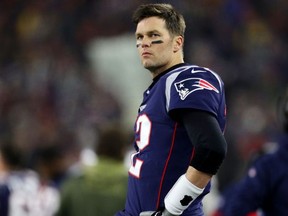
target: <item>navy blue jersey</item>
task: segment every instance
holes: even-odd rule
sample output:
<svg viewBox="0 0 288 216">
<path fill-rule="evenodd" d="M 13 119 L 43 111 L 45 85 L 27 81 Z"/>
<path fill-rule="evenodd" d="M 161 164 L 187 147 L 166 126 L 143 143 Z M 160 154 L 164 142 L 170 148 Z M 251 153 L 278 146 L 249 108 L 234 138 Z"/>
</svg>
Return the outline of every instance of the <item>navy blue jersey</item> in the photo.
<svg viewBox="0 0 288 216">
<path fill-rule="evenodd" d="M 246 176 L 238 183 L 233 186 L 225 195 L 223 205 L 220 210 L 224 216 L 228 216 L 232 215 L 237 216 L 247 215 L 248 213 L 257 211 L 259 208 L 265 216 L 284 216 L 288 215 L 288 196 L 287 198 L 288 190 L 288 135 L 280 138 L 279 145 L 279 149 L 275 152 L 261 156 L 255 161 L 253 163 L 249 169 Z"/>
<path fill-rule="evenodd" d="M 122 215 L 137 216 L 143 211 L 154 211 L 159 207 L 164 205 L 164 198 L 173 185 L 180 176 L 185 173 L 190 163 L 193 152 L 193 146 L 185 130 L 184 126 L 171 118 L 170 113 L 173 110 L 183 108 L 192 108 L 207 111 L 213 114 L 217 119 L 223 132 L 225 125 L 225 100 L 223 83 L 218 75 L 206 68 L 185 64 L 179 64 L 157 77 L 154 81 L 144 93 L 143 97 L 143 101 L 140 106 L 137 119 L 135 125 L 135 145 L 136 152 L 131 158 L 132 165 L 129 171 L 128 191 L 125 210 L 116 214 L 118 216 Z M 210 191 L 210 183 L 203 192 L 182 215 L 202 215 L 202 208 L 201 199 Z"/>
</svg>

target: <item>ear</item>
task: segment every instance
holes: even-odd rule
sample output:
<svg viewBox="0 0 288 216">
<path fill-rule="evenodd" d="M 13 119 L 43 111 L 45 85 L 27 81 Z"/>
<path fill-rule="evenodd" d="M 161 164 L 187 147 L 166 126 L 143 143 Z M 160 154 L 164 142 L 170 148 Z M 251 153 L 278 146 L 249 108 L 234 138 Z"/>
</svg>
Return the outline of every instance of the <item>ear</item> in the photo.
<svg viewBox="0 0 288 216">
<path fill-rule="evenodd" d="M 184 38 L 181 36 L 176 36 L 174 39 L 173 52 L 177 52 L 182 49 L 184 41 Z"/>
</svg>

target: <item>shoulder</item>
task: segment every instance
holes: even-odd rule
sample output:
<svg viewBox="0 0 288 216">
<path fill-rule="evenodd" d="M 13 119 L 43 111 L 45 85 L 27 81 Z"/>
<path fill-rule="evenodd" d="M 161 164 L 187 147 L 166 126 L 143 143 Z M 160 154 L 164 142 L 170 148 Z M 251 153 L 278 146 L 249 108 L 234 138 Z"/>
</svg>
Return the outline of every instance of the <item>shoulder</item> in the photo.
<svg viewBox="0 0 288 216">
<path fill-rule="evenodd" d="M 166 82 L 171 83 L 182 82 L 186 82 L 188 81 L 190 83 L 195 82 L 196 86 L 199 83 L 202 88 L 208 87 L 213 87 L 208 85 L 211 84 L 216 87 L 220 90 L 222 89 L 224 84 L 220 76 L 214 71 L 208 68 L 195 65 L 191 65 L 187 64 L 176 68 L 171 71 L 164 76 L 166 80 Z"/>
<path fill-rule="evenodd" d="M 178 92 L 182 101 L 189 95 L 194 92 L 198 92 L 192 95 L 202 95 L 207 97 L 207 94 L 214 95 L 217 99 L 220 95 L 220 98 L 224 96 L 224 84 L 220 77 L 217 73 L 213 71 L 208 68 L 202 67 L 195 65 L 184 65 L 186 66 L 179 67 L 173 70 L 166 74 L 166 78 L 165 82 L 166 88 L 166 92 L 170 92 L 170 90 Z"/>
<path fill-rule="evenodd" d="M 256 158 L 251 166 L 251 167 L 256 169 L 259 172 L 265 173 L 268 175 L 272 175 L 270 174 L 275 173 L 275 170 L 278 170 L 278 174 L 283 171 L 283 168 L 280 167 L 285 167 L 284 170 L 288 171 L 288 167 L 286 166 L 286 162 L 284 162 L 281 156 L 283 153 L 284 152 L 280 149 L 278 149 L 274 152 L 266 153 L 265 155 L 259 156 L 257 159 Z M 287 158 L 287 152 L 285 158 Z"/>
</svg>

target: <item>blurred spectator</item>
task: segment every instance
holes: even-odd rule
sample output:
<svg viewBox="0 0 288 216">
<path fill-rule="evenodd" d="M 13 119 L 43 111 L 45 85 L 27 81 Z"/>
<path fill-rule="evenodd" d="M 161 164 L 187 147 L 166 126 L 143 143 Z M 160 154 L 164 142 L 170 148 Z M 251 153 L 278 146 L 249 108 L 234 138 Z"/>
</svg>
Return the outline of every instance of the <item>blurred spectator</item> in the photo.
<svg viewBox="0 0 288 216">
<path fill-rule="evenodd" d="M 222 216 L 247 216 L 253 213 L 265 216 L 283 216 L 288 214 L 288 200 L 287 196 L 288 190 L 288 88 L 279 102 L 279 109 L 281 120 L 285 133 L 278 136 L 276 141 L 278 149 L 275 151 L 263 152 L 252 163 L 249 167 L 247 174 L 239 183 L 236 183 L 223 193 L 223 203 L 217 215 Z"/>
<path fill-rule="evenodd" d="M 21 151 L 12 143 L 7 142 L 5 143 L 0 143 L 0 216 L 32 216 L 36 215 L 47 216 L 54 216 L 59 206 L 59 192 L 53 187 L 42 184 L 36 172 L 25 168 L 23 161 L 23 156 Z"/>
<path fill-rule="evenodd" d="M 68 178 L 74 174 L 69 172 L 69 168 L 79 161 L 79 156 L 80 148 L 78 144 L 79 143 L 75 143 L 75 135 L 68 132 L 61 131 L 54 139 L 48 140 L 44 140 L 35 147 L 31 153 L 28 163 L 31 169 L 32 169 L 38 173 L 40 180 L 43 185 L 49 185 L 59 189 L 64 181 Z"/>
<path fill-rule="evenodd" d="M 60 209 L 57 216 L 78 216 L 83 215 L 87 216 L 104 215 L 113 215 L 118 210 L 122 208 L 125 203 L 127 176 L 127 170 L 124 164 L 124 158 L 129 140 L 129 136 L 121 126 L 117 124 L 118 125 L 109 126 L 102 129 L 99 136 L 99 139 L 96 146 L 96 151 L 98 158 L 98 163 L 93 166 L 85 167 L 83 175 L 69 179 L 65 182 L 61 190 L 61 202 Z"/>
</svg>

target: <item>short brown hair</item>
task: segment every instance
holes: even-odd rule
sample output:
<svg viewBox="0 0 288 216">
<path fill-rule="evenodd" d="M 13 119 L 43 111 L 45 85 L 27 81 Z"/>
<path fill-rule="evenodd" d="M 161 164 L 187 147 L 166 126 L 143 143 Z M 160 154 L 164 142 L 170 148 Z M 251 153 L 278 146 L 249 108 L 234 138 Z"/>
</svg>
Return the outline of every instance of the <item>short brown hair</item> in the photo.
<svg viewBox="0 0 288 216">
<path fill-rule="evenodd" d="M 166 26 L 170 34 L 184 37 L 185 30 L 186 26 L 185 21 L 182 15 L 175 10 L 172 5 L 168 4 L 165 4 L 159 3 L 157 4 L 144 4 L 139 6 L 135 11 L 133 15 L 132 19 L 135 24 L 137 24 L 143 19 L 156 16 L 164 20 L 166 24 Z"/>
<path fill-rule="evenodd" d="M 122 126 L 115 124 L 116 125 L 112 124 L 113 125 L 108 125 L 103 127 L 99 132 L 99 138 L 98 142 L 96 146 L 96 152 L 99 157 L 104 157 L 116 160 L 121 161 L 124 159 L 127 145 L 128 147 L 129 139 L 129 132 L 128 134 Z"/>
</svg>

